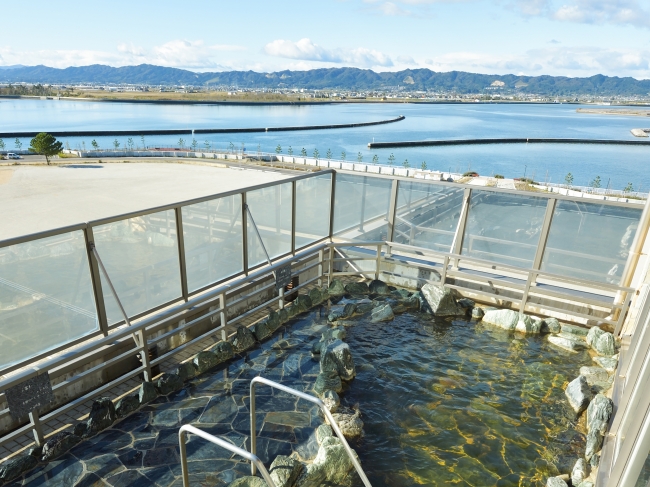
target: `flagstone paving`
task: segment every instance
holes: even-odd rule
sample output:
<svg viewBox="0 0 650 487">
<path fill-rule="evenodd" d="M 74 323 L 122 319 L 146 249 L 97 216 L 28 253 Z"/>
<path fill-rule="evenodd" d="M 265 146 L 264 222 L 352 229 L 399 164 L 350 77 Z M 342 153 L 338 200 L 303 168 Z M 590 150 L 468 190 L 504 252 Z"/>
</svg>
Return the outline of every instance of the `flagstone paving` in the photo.
<svg viewBox="0 0 650 487">
<path fill-rule="evenodd" d="M 326 327 L 326 312 L 316 309 L 281 328 L 278 333 L 255 348 L 187 383 L 183 389 L 168 396 L 162 396 L 96 436 L 81 443 L 61 457 L 13 482 L 8 486 L 88 487 L 92 486 L 133 487 L 147 486 L 182 487 L 178 432 L 181 425 L 190 424 L 250 451 L 250 432 L 249 389 L 251 379 L 260 375 L 300 391 L 310 391 L 320 370 L 318 360 L 311 357 L 311 345 Z M 296 452 L 304 460 L 314 459 L 318 449 L 314 430 L 324 422 L 318 408 L 287 393 L 259 384 L 256 388 L 257 455 L 268 466 L 277 455 Z M 250 465 L 222 448 L 190 434 L 187 445 L 188 467 L 191 485 L 225 486 L 241 475 L 250 475 Z"/>
</svg>

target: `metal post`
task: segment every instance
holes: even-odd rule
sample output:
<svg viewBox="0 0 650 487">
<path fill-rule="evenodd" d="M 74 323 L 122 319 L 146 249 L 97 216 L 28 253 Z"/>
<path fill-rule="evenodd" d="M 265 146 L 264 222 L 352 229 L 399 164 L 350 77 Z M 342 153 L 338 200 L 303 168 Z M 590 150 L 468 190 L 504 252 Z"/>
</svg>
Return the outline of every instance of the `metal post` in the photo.
<svg viewBox="0 0 650 487">
<path fill-rule="evenodd" d="M 367 177 L 362 177 L 362 196 L 360 208 L 360 220 L 359 231 L 364 233 L 364 228 L 363 228 L 365 220 L 365 205 L 367 190 L 367 186 L 366 181 Z"/>
<path fill-rule="evenodd" d="M 451 247 L 451 253 L 458 255 L 460 255 L 462 250 L 463 241 L 467 220 L 471 198 L 471 189 L 467 188 L 464 191 L 463 204 L 457 227 Z M 455 259 L 454 267 L 458 268 L 458 259 Z"/>
<path fill-rule="evenodd" d="M 533 269 L 538 270 L 540 269 L 547 243 L 550 228 L 556 205 L 557 199 L 551 198 L 547 201 L 547 205 L 543 223 L 537 248 L 533 263 Z M 535 285 L 536 278 L 532 284 Z"/>
<path fill-rule="evenodd" d="M 42 423 L 40 422 L 40 418 L 37 410 L 34 410 L 29 413 L 29 418 L 32 425 L 32 430 L 34 437 L 36 446 L 41 447 L 44 443 L 44 436 L 42 428 Z"/>
<path fill-rule="evenodd" d="M 243 243 L 242 247 L 243 253 L 243 269 L 244 275 L 248 276 L 249 272 L 248 257 L 248 240 L 247 217 L 247 211 L 246 192 L 241 193 L 242 201 L 241 211 L 242 213 L 242 237 Z"/>
<path fill-rule="evenodd" d="M 333 244 L 330 243 L 328 251 L 328 287 L 330 286 L 333 279 L 333 265 L 334 251 Z"/>
<path fill-rule="evenodd" d="M 334 224 L 335 204 L 336 182 L 336 172 L 331 173 L 331 188 L 330 215 L 329 236 L 332 240 L 334 233 Z"/>
<path fill-rule="evenodd" d="M 219 302 L 219 305 L 221 309 L 220 314 L 220 322 L 222 329 L 222 340 L 225 341 L 227 340 L 226 328 L 227 320 L 227 315 L 225 307 L 226 301 L 225 293 L 221 293 L 218 298 Z"/>
<path fill-rule="evenodd" d="M 99 326 L 104 336 L 108 336 L 108 323 L 102 287 L 100 271 L 96 261 L 92 256 L 91 246 L 94 247 L 94 237 L 92 227 L 89 226 L 84 229 L 84 235 L 86 242 L 86 247 L 88 250 L 88 259 L 95 302 Z"/>
<path fill-rule="evenodd" d="M 381 256 L 382 258 L 381 252 L 382 246 L 383 245 L 379 244 L 377 246 L 376 263 L 375 276 L 375 280 L 379 280 L 380 270 Z"/>
<path fill-rule="evenodd" d="M 394 241 L 394 236 L 396 216 L 397 202 L 399 187 L 399 182 L 397 179 L 393 179 L 392 182 L 390 199 L 388 213 L 388 222 L 387 241 Z"/>
<path fill-rule="evenodd" d="M 318 253 L 319 264 L 318 267 L 318 277 L 319 275 L 318 282 L 319 289 L 322 285 L 322 278 L 324 269 L 323 267 L 324 255 L 324 251 L 322 248 Z"/>
<path fill-rule="evenodd" d="M 176 229 L 178 246 L 181 287 L 182 296 L 186 303 L 189 297 L 188 289 L 186 265 L 183 228 L 182 213 L 182 208 L 178 206 L 175 210 Z"/>
<path fill-rule="evenodd" d="M 137 336 L 136 344 L 139 341 L 141 344 L 140 348 L 140 352 L 143 368 L 144 366 L 144 380 L 147 382 L 151 382 L 153 378 L 149 356 L 148 341 L 144 330 L 140 329 L 134 335 L 134 337 Z"/>
<path fill-rule="evenodd" d="M 297 182 L 293 180 L 292 185 L 292 212 L 291 219 L 292 217 L 291 224 L 291 252 L 295 257 L 296 243 L 296 202 L 297 186 Z"/>
<path fill-rule="evenodd" d="M 253 455 L 256 455 L 257 448 L 256 447 L 257 428 L 255 420 L 256 416 L 255 395 L 255 390 L 256 384 L 253 380 L 250 385 L 249 409 L 250 411 L 250 429 L 251 441 L 250 450 Z M 256 467 L 254 463 L 251 463 L 251 473 L 253 476 L 256 475 Z"/>
</svg>

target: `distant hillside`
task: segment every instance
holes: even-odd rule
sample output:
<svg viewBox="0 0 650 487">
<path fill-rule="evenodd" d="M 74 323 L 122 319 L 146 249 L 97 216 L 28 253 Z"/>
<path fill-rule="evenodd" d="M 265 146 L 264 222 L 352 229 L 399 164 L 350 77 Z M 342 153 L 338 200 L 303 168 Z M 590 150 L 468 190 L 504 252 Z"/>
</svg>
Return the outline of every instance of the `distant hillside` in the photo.
<svg viewBox="0 0 650 487">
<path fill-rule="evenodd" d="M 117 68 L 101 65 L 95 65 L 57 69 L 44 66 L 20 67 L 0 70 L 0 82 L 54 83 L 71 84 L 77 83 L 171 85 L 185 85 L 202 86 L 211 85 L 268 88 L 288 87 L 293 88 L 359 90 L 385 89 L 400 86 L 408 90 L 443 90 L 461 93 L 479 93 L 497 81 L 503 90 L 550 95 L 648 95 L 650 91 L 650 80 L 639 80 L 629 77 L 623 78 L 598 75 L 586 78 L 577 78 L 546 76 L 486 75 L 455 71 L 442 73 L 421 69 L 377 73 L 373 71 L 354 68 L 335 68 L 304 71 L 284 71 L 269 73 L 259 73 L 251 71 L 238 71 L 207 73 L 197 73 L 186 70 L 144 64 Z"/>
</svg>

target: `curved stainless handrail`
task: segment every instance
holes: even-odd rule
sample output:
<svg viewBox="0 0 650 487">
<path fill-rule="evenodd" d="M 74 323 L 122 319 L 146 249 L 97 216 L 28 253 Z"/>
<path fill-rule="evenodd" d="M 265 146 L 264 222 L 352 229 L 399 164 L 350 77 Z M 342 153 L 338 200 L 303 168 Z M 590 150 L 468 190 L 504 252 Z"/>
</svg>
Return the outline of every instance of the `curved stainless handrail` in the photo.
<svg viewBox="0 0 650 487">
<path fill-rule="evenodd" d="M 340 440 L 353 464 L 362 481 L 366 487 L 372 487 L 355 454 L 348 444 L 338 425 L 325 405 L 319 398 L 310 395 L 296 390 L 259 376 L 251 380 L 250 391 L 250 408 L 251 430 L 251 451 L 253 456 L 255 456 L 256 450 L 255 391 L 255 383 L 261 383 L 288 393 L 300 398 L 318 405 L 327 418 L 331 426 Z M 251 463 L 251 470 L 253 475 L 255 475 L 255 463 Z"/>
<path fill-rule="evenodd" d="M 179 431 L 179 438 L 183 483 L 183 487 L 189 487 L 189 476 L 187 466 L 186 443 L 186 434 L 190 433 L 200 437 L 208 441 L 224 448 L 250 461 L 252 465 L 257 465 L 263 478 L 269 487 L 276 487 L 264 465 L 260 459 L 256 455 L 234 445 L 226 441 L 205 432 L 191 425 L 183 425 Z"/>
</svg>

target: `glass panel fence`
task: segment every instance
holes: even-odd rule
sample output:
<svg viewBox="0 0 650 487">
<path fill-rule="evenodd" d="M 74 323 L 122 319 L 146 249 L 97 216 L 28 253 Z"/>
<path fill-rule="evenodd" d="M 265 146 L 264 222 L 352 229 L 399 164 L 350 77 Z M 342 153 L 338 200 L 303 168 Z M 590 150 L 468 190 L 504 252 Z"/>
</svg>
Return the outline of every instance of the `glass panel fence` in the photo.
<svg viewBox="0 0 650 487">
<path fill-rule="evenodd" d="M 498 262 L 523 268 L 532 268 L 547 205 L 547 198 L 473 190 L 471 198 L 462 248 L 462 254 L 494 262 Z"/>
<path fill-rule="evenodd" d="M 99 330 L 86 247 L 82 230 L 6 247 L 0 249 L 0 368 L 19 362 Z"/>
<path fill-rule="evenodd" d="M 108 274 L 129 317 L 154 308 L 181 296 L 180 272 L 175 214 L 173 210 L 169 210 L 94 227 L 93 229 L 96 246 Z M 102 286 L 109 324 L 120 322 L 123 318 L 102 274 Z"/>
<path fill-rule="evenodd" d="M 183 207 L 182 212 L 188 290 L 192 292 L 243 271 L 242 227 L 241 194 L 226 197 Z"/>
<path fill-rule="evenodd" d="M 639 221 L 643 209 L 617 207 L 608 205 L 559 200 L 556 205 L 542 262 L 541 270 L 571 277 L 618 284 L 620 280 Z"/>
<path fill-rule="evenodd" d="M 388 179 L 344 174 L 339 173 L 336 177 L 334 223 L 334 234 L 347 239 L 370 240 L 386 240 L 388 227 L 387 219 L 390 202 L 392 180 Z"/>
<path fill-rule="evenodd" d="M 246 193 L 247 203 L 263 240 L 266 249 L 271 259 L 291 251 L 292 211 L 292 183 L 285 183 L 264 188 Z M 266 257 L 251 222 L 247 221 L 248 261 L 249 269 L 266 261 Z"/>
<path fill-rule="evenodd" d="M 422 183 L 400 181 L 398 188 L 398 195 L 393 240 L 397 242 L 444 252 L 450 252 L 462 207 L 464 190 L 460 188 Z"/>
<path fill-rule="evenodd" d="M 296 229 L 295 242 L 296 248 L 300 248 L 329 235 L 330 206 L 331 198 L 331 174 L 324 174 L 319 176 L 303 179 L 296 181 L 296 216 L 295 231 Z"/>
</svg>

